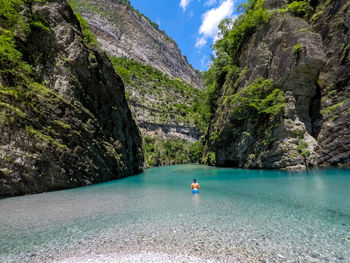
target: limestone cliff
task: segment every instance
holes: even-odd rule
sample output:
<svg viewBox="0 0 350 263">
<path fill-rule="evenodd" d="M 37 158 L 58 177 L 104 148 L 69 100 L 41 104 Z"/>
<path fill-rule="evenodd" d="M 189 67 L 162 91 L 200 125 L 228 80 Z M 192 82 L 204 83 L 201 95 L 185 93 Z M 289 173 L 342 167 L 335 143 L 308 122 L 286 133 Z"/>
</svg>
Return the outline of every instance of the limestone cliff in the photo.
<svg viewBox="0 0 350 263">
<path fill-rule="evenodd" d="M 145 161 L 145 167 L 191 162 L 189 150 L 194 142 L 198 141 L 203 129 L 203 122 L 196 109 L 203 93 L 203 84 L 197 73 L 188 63 L 174 41 L 164 32 L 158 29 L 157 25 L 133 8 L 128 1 L 120 0 L 71 0 L 70 2 L 74 8 L 78 12 L 86 19 L 97 38 L 99 44 L 110 56 L 116 71 L 122 78 L 126 86 L 127 96 L 131 110 L 144 139 Z"/>
<path fill-rule="evenodd" d="M 126 90 L 129 104 L 138 126 L 144 136 L 162 137 L 169 139 L 181 139 L 190 142 L 198 140 L 200 132 L 198 125 L 199 114 L 194 111 L 194 107 L 198 101 L 203 92 L 189 85 L 181 79 L 172 79 L 160 71 L 154 68 L 131 59 L 110 57 L 117 72 L 122 78 L 126 86 Z"/>
<path fill-rule="evenodd" d="M 202 83 L 195 70 L 190 66 L 173 39 L 158 29 L 158 25 L 152 22 L 146 17 L 134 9 L 128 1 L 120 0 L 73 0 L 76 4 L 78 12 L 85 18 L 91 27 L 93 33 L 96 35 L 100 45 L 109 55 L 117 57 L 127 57 L 151 66 L 175 78 L 179 78 L 196 88 L 203 89 Z"/>
<path fill-rule="evenodd" d="M 7 13 L 1 17 L 1 45 L 6 46 L 5 52 L 1 51 L 0 96 L 0 196 L 7 196 L 34 193 L 91 184 L 130 175 L 139 172 L 143 161 L 140 134 L 126 102 L 123 82 L 116 74 L 110 61 L 91 41 L 91 36 L 83 23 L 79 23 L 70 6 L 63 0 L 36 1 L 9 1 L 4 7 Z"/>
<path fill-rule="evenodd" d="M 319 33 L 322 39 L 322 47 L 325 54 L 325 65 L 321 70 L 318 83 L 320 88 L 320 111 L 322 118 L 319 124 L 319 133 L 317 139 L 319 146 L 317 153 L 319 157 L 318 162 L 321 165 L 350 165 L 350 0 L 339 0 L 337 1 L 320 1 L 315 8 L 315 13 L 311 18 L 311 22 L 313 30 Z"/>
<path fill-rule="evenodd" d="M 349 118 L 350 65 L 349 52 L 350 30 L 350 0 L 328 1 L 295 1 L 269 0 L 264 3 L 265 12 L 258 8 L 258 4 L 265 1 L 250 1 L 255 3 L 243 18 L 234 25 L 233 30 L 242 25 L 242 21 L 255 12 L 255 15 L 264 14 L 260 22 L 249 30 L 244 41 L 226 54 L 234 54 L 232 69 L 225 77 L 218 90 L 219 96 L 215 103 L 215 112 L 207 134 L 204 162 L 215 164 L 221 166 L 234 166 L 254 168 L 298 168 L 322 165 L 350 165 L 350 141 Z"/>
</svg>

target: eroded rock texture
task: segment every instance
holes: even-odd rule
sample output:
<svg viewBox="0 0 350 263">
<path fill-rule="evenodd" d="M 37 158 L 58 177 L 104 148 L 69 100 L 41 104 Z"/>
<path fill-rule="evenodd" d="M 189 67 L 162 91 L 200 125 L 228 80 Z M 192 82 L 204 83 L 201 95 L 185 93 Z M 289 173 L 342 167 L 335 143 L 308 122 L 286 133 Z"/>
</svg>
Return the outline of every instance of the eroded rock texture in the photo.
<svg viewBox="0 0 350 263">
<path fill-rule="evenodd" d="M 304 18 L 297 17 L 287 12 L 280 12 L 278 8 L 285 7 L 286 1 L 265 1 L 265 7 L 271 9 L 271 18 L 268 23 L 260 27 L 252 37 L 245 44 L 240 55 L 238 64 L 242 70 L 238 79 L 233 82 L 228 77 L 220 92 L 220 97 L 217 103 L 217 109 L 207 135 L 206 163 L 210 162 L 211 155 L 215 157 L 215 164 L 221 166 L 233 166 L 255 168 L 301 168 L 309 166 L 326 165 L 350 165 L 349 94 L 350 81 L 349 40 L 349 26 L 350 1 L 345 0 L 335 1 L 311 1 L 315 12 Z M 273 79 L 274 87 L 283 90 L 285 99 L 285 106 L 278 120 L 251 119 L 239 120 L 231 116 L 234 109 L 226 99 L 259 78 Z M 218 138 L 212 139 L 214 134 L 218 134 Z"/>
<path fill-rule="evenodd" d="M 195 71 L 188 63 L 175 42 L 163 32 L 159 31 L 157 25 L 125 3 L 121 1 L 81 0 L 75 0 L 78 6 L 78 10 L 88 22 L 98 39 L 101 48 L 107 51 L 111 56 L 131 58 L 156 68 L 165 73 L 173 77 L 182 79 L 188 83 L 200 89 L 204 89 L 202 83 Z"/>
<path fill-rule="evenodd" d="M 317 5 L 313 28 L 317 32 L 319 32 L 322 38 L 323 49 L 326 56 L 326 63 L 321 72 L 319 82 L 321 94 L 321 111 L 323 118 L 318 137 L 319 149 L 319 165 L 350 165 L 350 51 L 350 1 L 342 0 L 337 1 L 332 1 L 326 7 L 323 0 Z"/>
<path fill-rule="evenodd" d="M 100 46 L 108 55 L 113 56 L 112 61 L 116 69 L 120 74 L 126 86 L 126 91 L 130 108 L 143 137 L 155 139 L 155 144 L 162 146 L 151 154 L 165 156 L 164 144 L 169 142 L 182 144 L 184 149 L 199 140 L 203 132 L 203 126 L 198 113 L 193 111 L 193 106 L 197 104 L 203 92 L 203 85 L 197 71 L 192 68 L 187 61 L 186 57 L 182 55 L 176 43 L 164 32 L 158 29 L 158 26 L 136 10 L 126 1 L 119 0 L 73 0 L 74 9 L 86 19 L 97 38 Z M 187 150 L 179 148 L 179 152 L 175 154 L 177 157 L 166 158 L 166 161 L 159 161 L 159 158 L 145 158 L 146 167 L 157 165 L 165 165 L 190 162 L 178 157 Z M 158 159 L 148 164 L 149 159 Z"/>
<path fill-rule="evenodd" d="M 122 81 L 116 74 L 110 62 L 105 54 L 83 42 L 83 37 L 79 23 L 66 1 L 48 1 L 23 10 L 26 16 L 37 16 L 45 20 L 50 31 L 32 28 L 30 34 L 16 44 L 23 54 L 23 58 L 33 69 L 30 81 L 25 81 L 17 87 L 12 79 L 1 73 L 1 83 L 0 153 L 0 196 L 7 196 L 34 193 L 91 184 L 134 174 L 140 171 L 143 161 L 140 135 L 127 104 Z"/>
</svg>

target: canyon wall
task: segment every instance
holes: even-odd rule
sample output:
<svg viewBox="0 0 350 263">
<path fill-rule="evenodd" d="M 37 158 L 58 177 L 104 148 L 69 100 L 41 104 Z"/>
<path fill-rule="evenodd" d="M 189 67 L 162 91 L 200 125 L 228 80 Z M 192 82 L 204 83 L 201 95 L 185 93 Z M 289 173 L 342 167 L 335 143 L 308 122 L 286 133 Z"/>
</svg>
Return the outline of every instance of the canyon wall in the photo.
<svg viewBox="0 0 350 263">
<path fill-rule="evenodd" d="M 350 39 L 350 1 L 345 0 L 333 1 L 289 1 L 277 0 L 261 1 L 254 1 L 243 16 L 221 42 L 221 52 L 231 57 L 231 70 L 225 75 L 219 88 L 213 116 L 206 138 L 204 162 L 222 166 L 235 166 L 249 168 L 278 168 L 286 169 L 334 165 L 341 166 L 350 164 L 350 132 L 349 128 L 350 108 L 350 59 L 349 55 Z M 239 28 L 246 30 L 246 36 L 231 50 L 225 47 L 224 41 L 230 36 L 232 40 Z M 256 24 L 247 20 L 254 15 Z M 218 58 L 225 57 L 219 53 Z"/>
<path fill-rule="evenodd" d="M 1 44 L 6 45 L 7 53 L 1 53 L 0 96 L 0 197 L 42 192 L 91 184 L 127 176 L 140 172 L 143 166 L 142 141 L 137 127 L 127 104 L 123 82 L 115 72 L 109 59 L 93 42 L 82 22 L 78 20 L 68 3 L 64 1 L 23 2 L 19 0 L 11 2 L 5 7 L 8 15 L 1 17 L 1 29 L 6 39 Z"/>
</svg>

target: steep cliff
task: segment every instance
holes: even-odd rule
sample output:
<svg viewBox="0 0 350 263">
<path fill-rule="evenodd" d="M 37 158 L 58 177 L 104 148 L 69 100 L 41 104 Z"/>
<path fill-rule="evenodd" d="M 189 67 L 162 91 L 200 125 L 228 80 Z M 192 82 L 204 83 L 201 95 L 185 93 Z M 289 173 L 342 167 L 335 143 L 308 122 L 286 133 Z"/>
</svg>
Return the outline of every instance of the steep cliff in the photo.
<svg viewBox="0 0 350 263">
<path fill-rule="evenodd" d="M 199 130 L 205 128 L 199 126 L 201 125 L 199 113 L 194 110 L 203 92 L 189 85 L 181 79 L 171 79 L 159 70 L 131 59 L 110 57 L 117 72 L 121 77 L 126 85 L 126 89 L 128 101 L 142 134 L 146 135 L 156 135 L 163 136 L 167 138 L 180 138 L 190 142 L 198 140 L 199 134 Z"/>
<path fill-rule="evenodd" d="M 65 1 L 56 0 L 42 1 L 17 1 L 2 1 L 0 20 L 1 29 L 0 67 L 0 196 L 19 195 L 79 186 L 118 178 L 139 172 L 143 161 L 140 136 L 126 101 L 123 83 L 116 74 L 108 57 L 95 46 L 93 37 L 83 20 L 78 21 L 71 8 Z"/>
<path fill-rule="evenodd" d="M 126 91 L 130 107 L 144 138 L 145 167 L 193 162 L 193 147 L 197 148 L 198 144 L 192 145 L 198 140 L 204 129 L 204 124 L 198 110 L 198 106 L 203 94 L 203 84 L 198 74 L 188 63 L 174 41 L 146 17 L 133 8 L 128 1 L 120 0 L 71 0 L 70 2 L 74 8 L 78 12 L 86 19 L 96 36 L 99 44 L 110 56 L 115 69 L 126 85 Z"/>
<path fill-rule="evenodd" d="M 96 36 L 100 45 L 109 55 L 117 57 L 127 57 L 151 66 L 175 78 L 179 78 L 196 88 L 203 89 L 202 83 L 196 72 L 188 63 L 186 59 L 181 53 L 174 40 L 158 29 L 158 25 L 152 22 L 146 17 L 137 11 L 130 5 L 129 1 L 119 0 L 74 0 L 78 11 L 87 21 L 91 27 L 92 31 Z"/>
<path fill-rule="evenodd" d="M 349 94 L 350 75 L 349 46 L 349 24 L 350 0 L 330 1 L 317 1 L 251 0 L 243 8 L 245 13 L 233 23 L 233 27 L 222 30 L 223 38 L 215 44 L 218 56 L 211 71 L 213 76 L 211 83 L 217 97 L 213 97 L 213 117 L 206 138 L 204 162 L 224 166 L 234 166 L 254 168 L 297 168 L 321 165 L 350 165 Z"/>
<path fill-rule="evenodd" d="M 322 44 L 326 63 L 320 74 L 319 82 L 321 99 L 320 108 L 320 112 L 322 116 L 322 121 L 319 125 L 319 133 L 317 139 L 319 146 L 318 154 L 319 158 L 318 163 L 321 165 L 350 165 L 350 1 L 346 0 L 340 0 L 336 1 L 321 1 L 316 5 L 314 15 L 310 18 L 313 30 L 319 33 L 322 39 Z"/>
<path fill-rule="evenodd" d="M 189 85 L 181 79 L 171 79 L 165 74 L 154 68 L 131 59 L 110 57 L 116 71 L 121 77 L 126 85 L 127 98 L 134 117 L 144 139 L 143 143 L 145 159 L 145 167 L 157 166 L 175 164 L 197 162 L 199 158 L 193 158 L 193 150 L 200 144 L 198 140 L 205 127 L 202 116 L 199 112 L 200 100 L 203 96 L 203 92 Z"/>
</svg>

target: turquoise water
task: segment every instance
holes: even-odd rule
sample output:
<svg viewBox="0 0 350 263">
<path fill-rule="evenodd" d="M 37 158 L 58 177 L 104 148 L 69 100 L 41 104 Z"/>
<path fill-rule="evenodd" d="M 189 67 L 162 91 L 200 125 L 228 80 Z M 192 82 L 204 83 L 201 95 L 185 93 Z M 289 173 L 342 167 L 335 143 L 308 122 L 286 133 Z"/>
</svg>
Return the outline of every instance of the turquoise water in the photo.
<svg viewBox="0 0 350 263">
<path fill-rule="evenodd" d="M 214 168 L 196 165 L 183 165 L 150 169 L 140 175 L 91 186 L 55 192 L 4 199 L 0 200 L 0 262 L 168 262 L 328 262 L 350 262 L 350 170 L 342 169 L 318 169 L 300 172 L 229 169 Z M 190 186 L 193 178 L 197 178 L 201 186 L 200 195 L 191 195 Z"/>
</svg>

